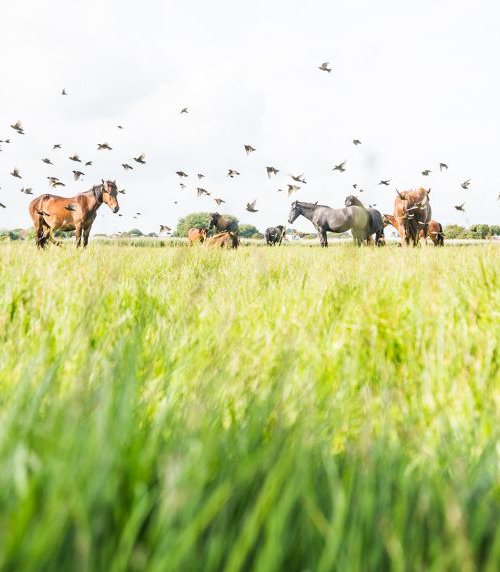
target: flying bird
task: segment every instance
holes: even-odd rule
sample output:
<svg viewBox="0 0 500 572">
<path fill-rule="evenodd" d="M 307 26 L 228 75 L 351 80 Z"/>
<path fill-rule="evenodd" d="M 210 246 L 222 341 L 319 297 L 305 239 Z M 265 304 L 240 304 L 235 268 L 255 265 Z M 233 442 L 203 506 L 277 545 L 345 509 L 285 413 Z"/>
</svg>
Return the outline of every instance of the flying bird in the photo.
<svg viewBox="0 0 500 572">
<path fill-rule="evenodd" d="M 390 184 L 390 180 L 382 180 L 377 184 L 379 185 L 383 185 L 388 186 Z"/>
<path fill-rule="evenodd" d="M 467 180 L 462 183 L 461 182 L 461 187 L 464 189 L 468 189 L 471 181 L 469 178 L 468 180 Z"/>
<path fill-rule="evenodd" d="M 202 194 L 207 194 L 205 195 L 210 196 L 210 193 L 206 190 L 203 188 L 198 187 L 197 190 L 197 196 L 200 197 L 204 195 Z"/>
<path fill-rule="evenodd" d="M 68 95 L 65 89 L 64 90 L 63 88 L 62 93 L 63 96 Z"/>
<path fill-rule="evenodd" d="M 142 154 L 135 158 L 134 157 L 134 161 L 138 162 L 136 163 L 144 164 L 146 163 L 145 158 L 145 154 Z"/>
<path fill-rule="evenodd" d="M 81 176 L 84 176 L 84 173 L 78 170 L 73 170 L 74 180 L 77 181 L 79 180 Z"/>
<path fill-rule="evenodd" d="M 222 204 L 223 203 L 227 202 L 226 201 L 220 198 L 214 198 L 214 200 L 218 206 Z"/>
<path fill-rule="evenodd" d="M 20 178 L 21 180 L 22 176 L 20 174 L 19 170 L 16 168 L 14 168 L 12 172 L 10 173 L 13 177 Z"/>
<path fill-rule="evenodd" d="M 464 207 L 465 203 L 460 204 L 462 205 L 455 205 L 454 208 L 458 211 L 465 212 L 465 211 Z"/>
<path fill-rule="evenodd" d="M 52 163 L 50 159 L 48 158 L 43 158 L 42 161 L 43 162 L 46 164 L 52 165 Z"/>
<path fill-rule="evenodd" d="M 235 177 L 233 176 L 238 176 L 241 174 L 237 171 L 229 168 L 227 176 L 233 178 Z"/>
<path fill-rule="evenodd" d="M 20 134 L 24 134 L 24 130 L 21 121 L 18 120 L 18 121 L 11 125 L 10 127 L 16 131 Z"/>
<path fill-rule="evenodd" d="M 61 149 L 61 144 L 54 144 L 53 146 L 53 150 L 60 149 Z"/>
<path fill-rule="evenodd" d="M 122 130 L 125 128 L 121 125 L 118 125 L 117 127 L 118 129 Z"/>
<path fill-rule="evenodd" d="M 184 188 L 186 188 L 186 185 L 185 184 L 181 182 L 180 185 L 182 191 Z"/>
<path fill-rule="evenodd" d="M 176 174 L 181 178 L 185 178 L 189 176 L 184 172 L 182 171 L 177 171 Z"/>
<path fill-rule="evenodd" d="M 342 172 L 343 172 L 347 169 L 345 169 L 346 161 L 343 161 L 343 162 L 339 164 L 334 166 L 333 168 L 334 172 L 336 170 Z"/>
<path fill-rule="evenodd" d="M 76 209 L 75 205 L 70 203 L 71 204 L 69 204 L 63 208 L 65 208 L 65 209 L 71 212 L 72 211 L 76 211 Z"/>
<path fill-rule="evenodd" d="M 85 166 L 92 166 L 93 161 L 87 161 L 85 164 Z"/>
<path fill-rule="evenodd" d="M 5 210 L 6 207 L 7 206 L 2 203 L 0 203 L 0 208 L 4 208 Z"/>
<path fill-rule="evenodd" d="M 304 178 L 304 173 L 301 174 L 297 176 L 295 176 L 290 174 L 289 176 L 295 181 L 304 184 L 306 184 L 306 180 Z"/>
<path fill-rule="evenodd" d="M 448 165 L 445 163 L 441 163 L 443 162 L 439 163 L 440 172 L 441 170 L 442 172 L 444 168 L 446 170 L 448 169 Z"/>
<path fill-rule="evenodd" d="M 133 170 L 133 166 L 132 166 L 127 163 L 123 164 L 122 165 L 122 166 L 126 172 L 128 170 Z"/>
<path fill-rule="evenodd" d="M 266 167 L 266 171 L 267 171 L 268 178 L 272 178 L 271 177 L 272 174 L 277 175 L 279 172 L 279 170 L 271 166 L 272 167 Z"/>
<path fill-rule="evenodd" d="M 287 190 L 288 196 L 290 196 L 295 192 L 296 192 L 301 189 L 301 187 L 296 185 L 292 185 L 288 184 L 287 186 Z"/>
<path fill-rule="evenodd" d="M 21 190 L 21 194 L 22 193 L 30 195 L 34 193 L 32 193 L 32 188 L 24 188 L 24 186 Z"/>
<path fill-rule="evenodd" d="M 353 144 L 356 145 L 356 146 L 361 144 L 361 141 L 358 139 L 353 139 Z"/>
<path fill-rule="evenodd" d="M 246 208 L 246 210 L 253 213 L 258 212 L 258 209 L 255 209 L 256 202 L 256 198 L 253 202 L 247 203 Z"/>
<path fill-rule="evenodd" d="M 109 144 L 105 142 L 106 143 L 98 143 L 97 146 L 97 150 L 112 150 L 112 148 Z"/>
<path fill-rule="evenodd" d="M 325 71 L 329 73 L 333 70 L 330 68 L 329 67 L 329 62 L 324 62 L 317 68 L 320 69 L 321 71 Z"/>
<path fill-rule="evenodd" d="M 420 173 L 424 176 L 430 176 L 428 175 L 432 172 L 428 169 L 424 170 Z"/>
<path fill-rule="evenodd" d="M 181 114 L 187 114 L 188 112 L 188 107 L 183 107 L 180 113 Z"/>
<path fill-rule="evenodd" d="M 198 173 L 197 176 L 198 179 L 200 180 L 206 176 L 204 174 Z"/>
<path fill-rule="evenodd" d="M 160 229 L 159 231 L 160 233 L 165 232 L 170 233 L 172 229 L 169 227 L 165 225 L 161 225 L 160 223 Z"/>
<path fill-rule="evenodd" d="M 126 189 L 121 189 L 123 190 L 119 190 L 118 193 L 122 194 L 126 194 Z"/>
<path fill-rule="evenodd" d="M 244 145 L 244 148 L 247 155 L 249 155 L 251 153 L 256 151 L 256 148 L 255 148 L 250 145 Z"/>
<path fill-rule="evenodd" d="M 80 158 L 79 158 L 78 154 L 74 154 L 74 155 L 69 157 L 69 159 L 75 162 L 81 162 Z"/>
</svg>

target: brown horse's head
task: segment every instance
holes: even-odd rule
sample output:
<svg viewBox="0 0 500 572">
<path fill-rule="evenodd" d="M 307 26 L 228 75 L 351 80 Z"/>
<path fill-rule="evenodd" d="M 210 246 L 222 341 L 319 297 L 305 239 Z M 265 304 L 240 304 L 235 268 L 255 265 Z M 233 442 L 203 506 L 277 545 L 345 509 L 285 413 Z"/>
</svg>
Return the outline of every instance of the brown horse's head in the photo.
<svg viewBox="0 0 500 572">
<path fill-rule="evenodd" d="M 106 181 L 102 180 L 102 201 L 108 205 L 111 210 L 116 214 L 119 210 L 119 205 L 117 197 L 118 190 L 117 189 L 116 181 Z"/>
</svg>

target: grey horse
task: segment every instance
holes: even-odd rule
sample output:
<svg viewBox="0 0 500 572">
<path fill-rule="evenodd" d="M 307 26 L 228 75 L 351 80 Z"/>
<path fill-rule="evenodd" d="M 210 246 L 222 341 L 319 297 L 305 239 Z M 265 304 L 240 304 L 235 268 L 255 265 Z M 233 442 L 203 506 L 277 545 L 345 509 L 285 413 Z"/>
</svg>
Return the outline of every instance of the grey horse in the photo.
<svg viewBox="0 0 500 572">
<path fill-rule="evenodd" d="M 367 209 L 359 199 L 353 195 L 346 196 L 345 203 L 345 207 L 356 206 L 366 209 L 370 216 L 370 223 L 369 236 L 370 240 L 375 233 L 375 244 L 378 246 L 385 246 L 384 226 L 383 217 L 379 211 L 373 208 L 369 208 Z"/>
<path fill-rule="evenodd" d="M 354 206 L 336 209 L 327 206 L 304 202 L 294 201 L 291 206 L 288 222 L 291 224 L 301 215 L 312 222 L 318 233 L 321 246 L 328 247 L 327 236 L 327 231 L 341 233 L 351 229 L 354 242 L 356 245 L 360 246 L 362 242 L 368 239 L 369 221 L 369 215 L 365 208 Z"/>
</svg>

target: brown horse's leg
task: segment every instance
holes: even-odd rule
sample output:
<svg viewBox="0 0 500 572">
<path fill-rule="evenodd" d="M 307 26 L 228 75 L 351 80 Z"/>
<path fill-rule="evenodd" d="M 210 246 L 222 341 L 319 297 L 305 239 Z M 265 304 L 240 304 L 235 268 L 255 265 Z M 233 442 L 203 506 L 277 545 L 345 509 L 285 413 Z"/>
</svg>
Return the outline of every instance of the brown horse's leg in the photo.
<svg viewBox="0 0 500 572">
<path fill-rule="evenodd" d="M 87 227 L 89 228 L 84 229 L 83 234 L 83 245 L 85 248 L 88 244 L 88 241 L 91 228 L 92 227 Z"/>
<path fill-rule="evenodd" d="M 75 225 L 76 245 L 78 247 L 82 246 L 81 245 L 82 235 L 82 225 L 81 223 L 77 225 Z"/>
</svg>

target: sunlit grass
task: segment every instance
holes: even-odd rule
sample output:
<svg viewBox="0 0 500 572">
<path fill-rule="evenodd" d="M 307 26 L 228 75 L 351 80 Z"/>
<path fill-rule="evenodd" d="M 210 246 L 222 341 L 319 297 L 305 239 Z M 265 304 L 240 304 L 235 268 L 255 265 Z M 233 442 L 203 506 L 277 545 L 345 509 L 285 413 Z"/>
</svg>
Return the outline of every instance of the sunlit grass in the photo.
<svg viewBox="0 0 500 572">
<path fill-rule="evenodd" d="M 0 319 L 0 565 L 1 569 L 108 570 L 357 570 L 498 569 L 500 558 L 499 416 L 500 250 L 493 246 L 436 249 L 244 248 L 234 252 L 194 248 L 135 248 L 93 243 L 86 252 L 67 245 L 43 253 L 26 244 L 1 244 Z"/>
</svg>

